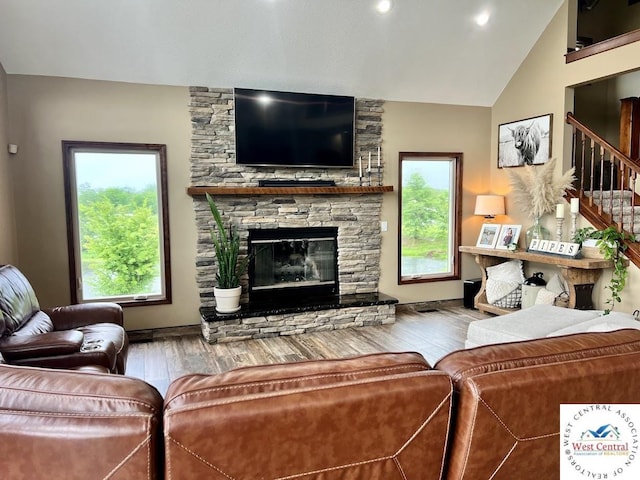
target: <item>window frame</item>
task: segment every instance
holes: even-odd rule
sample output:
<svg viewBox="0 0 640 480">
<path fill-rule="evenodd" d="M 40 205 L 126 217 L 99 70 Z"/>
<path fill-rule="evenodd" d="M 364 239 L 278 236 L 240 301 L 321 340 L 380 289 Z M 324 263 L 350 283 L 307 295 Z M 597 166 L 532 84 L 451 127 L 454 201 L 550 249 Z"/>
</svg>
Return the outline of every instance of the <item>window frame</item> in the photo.
<svg viewBox="0 0 640 480">
<path fill-rule="evenodd" d="M 128 143 L 118 142 L 73 141 L 63 140 L 62 145 L 66 220 L 67 224 L 67 244 L 69 264 L 69 282 L 71 298 L 71 303 L 114 302 L 126 307 L 172 304 L 172 284 L 171 280 L 168 193 L 166 148 L 165 144 Z M 76 263 L 80 261 L 78 215 L 76 202 L 77 196 L 74 158 L 75 152 L 126 153 L 135 153 L 146 152 L 156 154 L 158 159 L 157 178 L 159 218 L 160 250 L 160 260 L 161 276 L 164 294 L 143 299 L 132 295 L 108 298 L 88 299 L 81 298 L 78 287 L 79 283 L 78 279 L 81 274 Z"/>
<path fill-rule="evenodd" d="M 462 173 L 463 153 L 459 152 L 399 152 L 398 183 L 398 241 L 397 280 L 399 285 L 457 280 L 461 279 L 460 266 L 460 255 L 459 248 L 461 244 L 462 180 Z M 413 276 L 402 275 L 402 230 L 403 160 L 415 160 L 423 158 L 427 161 L 438 159 L 448 159 L 454 162 L 453 168 L 454 180 L 452 184 L 451 197 L 452 205 L 450 209 L 450 224 L 454 229 L 451 239 L 451 270 L 444 274 L 424 274 Z"/>
</svg>

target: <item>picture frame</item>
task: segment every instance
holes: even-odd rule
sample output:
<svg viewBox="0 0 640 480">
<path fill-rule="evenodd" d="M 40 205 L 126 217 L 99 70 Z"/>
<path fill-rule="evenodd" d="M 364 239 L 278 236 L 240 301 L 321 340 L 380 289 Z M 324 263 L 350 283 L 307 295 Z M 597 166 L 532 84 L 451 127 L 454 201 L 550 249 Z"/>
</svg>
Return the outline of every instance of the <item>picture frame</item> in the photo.
<svg viewBox="0 0 640 480">
<path fill-rule="evenodd" d="M 520 225 L 503 224 L 501 228 L 496 244 L 495 249 L 508 249 L 510 244 L 517 244 L 519 239 L 520 233 L 523 226 Z"/>
<path fill-rule="evenodd" d="M 526 165 L 538 165 L 546 163 L 551 157 L 553 113 L 537 116 L 498 125 L 498 168 L 518 167 Z"/>
<path fill-rule="evenodd" d="M 488 248 L 494 249 L 498 240 L 501 224 L 484 223 L 480 231 L 476 245 L 477 247 Z"/>
</svg>

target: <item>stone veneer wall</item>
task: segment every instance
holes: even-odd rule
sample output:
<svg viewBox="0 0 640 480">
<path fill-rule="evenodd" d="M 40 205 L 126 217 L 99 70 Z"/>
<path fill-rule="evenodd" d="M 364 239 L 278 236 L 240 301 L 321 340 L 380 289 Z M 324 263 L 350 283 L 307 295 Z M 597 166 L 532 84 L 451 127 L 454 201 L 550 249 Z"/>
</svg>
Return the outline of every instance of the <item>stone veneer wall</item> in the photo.
<svg viewBox="0 0 640 480">
<path fill-rule="evenodd" d="M 300 195 L 216 196 L 215 200 L 223 216 L 232 219 L 244 241 L 245 252 L 249 228 L 263 228 L 323 226 L 338 226 L 338 257 L 340 294 L 377 292 L 380 273 L 380 251 L 381 247 L 380 216 L 383 194 L 359 194 L 355 195 Z M 234 110 L 232 89 L 190 87 L 190 109 L 192 125 L 191 158 L 191 186 L 256 187 L 260 179 L 334 180 L 338 186 L 359 186 L 357 161 L 354 169 L 248 167 L 235 164 Z M 193 197 L 198 233 L 197 258 L 197 280 L 202 307 L 214 306 L 213 289 L 215 282 L 216 265 L 209 231 L 213 223 L 205 198 Z M 369 151 L 373 154 L 372 164 L 377 163 L 376 150 L 381 144 L 383 100 L 357 99 L 356 104 L 356 127 L 355 156 L 363 156 L 363 163 L 367 162 Z"/>
</svg>

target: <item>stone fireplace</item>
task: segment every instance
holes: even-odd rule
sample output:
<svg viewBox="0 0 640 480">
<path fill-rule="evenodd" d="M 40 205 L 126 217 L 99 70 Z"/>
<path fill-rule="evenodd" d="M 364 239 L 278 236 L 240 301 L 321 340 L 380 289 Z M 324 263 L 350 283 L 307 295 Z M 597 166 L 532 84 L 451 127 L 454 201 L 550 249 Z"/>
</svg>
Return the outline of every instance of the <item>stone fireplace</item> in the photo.
<svg viewBox="0 0 640 480">
<path fill-rule="evenodd" d="M 213 292 L 216 264 L 209 232 L 213 222 L 205 197 L 193 195 L 198 235 L 196 266 L 203 319 L 203 335 L 211 342 L 294 334 L 308 331 L 393 322 L 395 317 L 395 300 L 378 293 L 381 248 L 380 217 L 382 194 L 363 194 L 356 192 L 329 194 L 306 193 L 257 195 L 243 192 L 245 188 L 256 187 L 260 180 L 333 180 L 337 186 L 359 186 L 358 169 L 339 169 L 252 167 L 236 165 L 234 143 L 233 93 L 231 89 L 216 89 L 204 87 L 191 87 L 192 148 L 191 155 L 191 185 L 202 187 L 232 187 L 233 194 L 213 195 L 222 216 L 231 220 L 237 228 L 243 242 L 244 254 L 248 253 L 250 237 L 265 240 L 273 230 L 292 235 L 295 230 L 321 228 L 324 236 L 328 230 L 335 233 L 335 282 L 330 288 L 338 292 L 319 291 L 318 297 L 334 296 L 322 305 L 307 302 L 303 307 L 281 299 L 287 310 L 265 308 L 267 294 L 253 284 L 249 293 L 249 278 L 244 279 L 243 310 L 236 314 L 224 316 L 215 313 Z M 358 99 L 356 103 L 356 158 L 375 151 L 381 142 L 383 101 Z M 292 256 L 288 269 L 304 273 L 304 263 L 299 263 L 304 243 L 292 237 L 283 239 L 293 242 L 288 254 Z M 319 281 L 293 274 L 292 283 L 306 282 L 325 283 L 324 272 Z M 273 287 L 279 295 L 292 286 L 285 276 L 283 284 Z M 307 269 L 315 268 L 310 262 L 322 263 L 319 251 L 317 258 L 307 259 Z M 283 261 L 286 250 L 282 244 L 280 274 L 287 269 Z M 307 294 L 288 297 L 309 299 Z M 323 249 L 331 249 L 324 243 Z M 276 275 L 271 271 L 264 275 Z"/>
</svg>

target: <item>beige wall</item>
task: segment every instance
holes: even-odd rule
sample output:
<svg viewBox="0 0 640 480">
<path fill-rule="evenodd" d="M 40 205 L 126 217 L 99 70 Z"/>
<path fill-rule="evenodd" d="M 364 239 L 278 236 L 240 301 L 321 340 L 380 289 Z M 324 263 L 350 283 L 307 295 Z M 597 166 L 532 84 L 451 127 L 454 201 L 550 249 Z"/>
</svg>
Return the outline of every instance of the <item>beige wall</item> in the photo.
<svg viewBox="0 0 640 480">
<path fill-rule="evenodd" d="M 618 76 L 612 77 L 599 81 L 590 82 L 574 89 L 575 106 L 574 111 L 577 118 L 592 129 L 614 146 L 619 147 L 620 121 L 621 99 L 640 96 L 640 71 L 635 71 Z"/>
<path fill-rule="evenodd" d="M 564 60 L 567 43 L 567 32 L 570 9 L 575 7 L 575 0 L 566 0 L 537 43 L 504 90 L 492 108 L 492 157 L 496 154 L 497 124 L 550 112 L 554 114 L 552 156 L 558 159 L 558 174 L 568 168 L 571 162 L 571 129 L 566 125 L 564 118 L 567 111 L 573 111 L 573 88 L 614 75 L 640 69 L 640 42 L 622 47 L 568 64 Z M 615 310 L 631 312 L 638 307 L 633 297 L 640 294 L 640 274 L 638 268 L 631 266 L 628 284 L 623 294 L 623 302 Z M 607 298 L 604 288 L 610 278 L 610 271 L 603 274 L 595 289 L 594 296 L 597 308 L 605 308 L 604 302 Z M 505 171 L 491 166 L 491 184 L 495 190 L 509 184 Z M 524 226 L 532 224 L 524 212 L 512 210 L 507 211 Z M 551 231 L 555 231 L 555 221 L 552 215 L 545 215 L 545 223 Z M 550 274 L 555 272 L 537 265 L 529 265 L 529 272 L 540 269 Z M 578 228 L 589 225 L 583 218 L 579 218 Z"/>
<path fill-rule="evenodd" d="M 489 164 L 497 163 L 497 156 L 489 157 L 490 143 L 491 109 L 486 107 L 474 107 L 396 102 L 386 102 L 384 107 L 383 124 L 383 148 L 385 161 L 384 184 L 394 185 L 394 192 L 383 196 L 382 220 L 388 222 L 389 230 L 382 233 L 382 246 L 380 291 L 398 298 L 403 303 L 462 298 L 463 281 L 455 281 L 399 285 L 397 281 L 398 221 L 399 152 L 463 152 L 462 244 L 475 244 L 482 219 L 473 216 L 476 195 L 480 193 L 506 193 L 489 187 Z M 471 258 L 462 255 L 462 279 L 479 276 Z"/>
<path fill-rule="evenodd" d="M 61 140 L 71 140 L 156 143 L 167 144 L 171 257 L 171 270 L 173 281 L 173 305 L 132 307 L 125 310 L 126 329 L 155 328 L 199 323 L 199 302 L 195 282 L 195 256 L 196 232 L 191 198 L 184 192 L 189 183 L 190 124 L 188 110 L 188 88 L 167 87 L 47 77 L 9 75 L 8 80 L 10 131 L 12 141 L 20 145 L 19 154 L 11 161 L 11 174 L 16 192 L 16 219 L 17 223 L 19 266 L 33 284 L 41 303 L 46 306 L 68 303 L 70 298 L 61 144 Z"/>
<path fill-rule="evenodd" d="M 7 150 L 7 145 L 10 141 L 8 132 L 9 128 L 7 84 L 7 76 L 1 64 L 0 65 L 0 264 L 17 264 L 16 235 L 16 230 L 13 212 L 13 206 L 12 185 L 10 173 L 10 162 L 14 160 L 14 156 L 10 155 Z"/>
<path fill-rule="evenodd" d="M 13 75 L 8 77 L 12 139 L 22 146 L 10 173 L 18 193 L 16 214 L 21 268 L 32 282 L 43 305 L 65 304 L 69 301 L 68 270 L 61 149 L 60 140 L 83 140 L 166 143 L 168 147 L 170 215 L 174 301 L 172 306 L 127 308 L 125 313 L 127 329 L 154 328 L 198 323 L 198 301 L 195 280 L 195 254 L 196 236 L 191 199 L 183 191 L 189 183 L 189 149 L 190 123 L 188 115 L 188 93 L 186 88 L 164 87 L 72 79 Z M 481 220 L 472 215 L 475 194 L 488 192 L 487 154 L 489 150 L 490 108 L 388 102 L 385 106 L 384 153 L 386 159 L 385 184 L 395 184 L 396 192 L 384 196 L 383 216 L 389 225 L 389 231 L 383 234 L 383 252 L 380 290 L 405 302 L 458 298 L 462 297 L 462 281 L 397 286 L 397 215 L 398 151 L 460 151 L 464 153 L 463 243 L 474 243 Z M 464 259 L 471 270 L 471 259 Z"/>
</svg>

